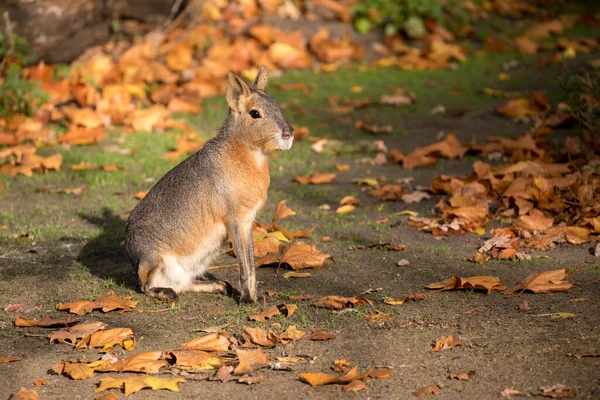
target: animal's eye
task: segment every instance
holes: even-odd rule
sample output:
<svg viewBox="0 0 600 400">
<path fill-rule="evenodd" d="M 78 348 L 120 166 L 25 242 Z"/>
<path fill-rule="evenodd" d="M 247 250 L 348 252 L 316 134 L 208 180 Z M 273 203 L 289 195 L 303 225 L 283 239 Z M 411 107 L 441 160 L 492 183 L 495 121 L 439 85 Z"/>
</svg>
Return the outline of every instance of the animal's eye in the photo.
<svg viewBox="0 0 600 400">
<path fill-rule="evenodd" d="M 249 113 L 252 118 L 255 119 L 261 118 L 261 115 L 259 111 L 255 110 L 251 110 L 250 113 Z"/>
</svg>

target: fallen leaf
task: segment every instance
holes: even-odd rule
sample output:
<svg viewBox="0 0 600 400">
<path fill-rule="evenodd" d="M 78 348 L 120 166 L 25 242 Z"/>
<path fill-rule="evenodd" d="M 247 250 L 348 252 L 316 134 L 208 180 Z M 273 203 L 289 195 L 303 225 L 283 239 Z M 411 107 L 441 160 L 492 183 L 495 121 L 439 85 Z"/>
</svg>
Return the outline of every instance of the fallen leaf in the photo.
<svg viewBox="0 0 600 400">
<path fill-rule="evenodd" d="M 302 272 L 288 271 L 281 276 L 286 279 L 293 278 L 307 278 L 311 277 L 311 273 L 307 272 Z"/>
<path fill-rule="evenodd" d="M 39 400 L 39 396 L 37 392 L 33 389 L 27 389 L 26 387 L 22 386 L 9 398 L 12 400 Z"/>
<path fill-rule="evenodd" d="M 564 281 L 565 278 L 571 278 L 571 275 L 567 272 L 565 268 L 548 271 L 540 273 L 532 273 L 524 280 L 515 286 L 503 292 L 506 294 L 513 294 L 517 292 L 530 291 L 534 293 L 546 293 L 567 291 L 575 285 Z"/>
<path fill-rule="evenodd" d="M 368 388 L 364 381 L 360 380 L 354 380 L 342 388 L 346 392 L 356 392 L 364 390 L 368 390 Z"/>
<path fill-rule="evenodd" d="M 408 300 L 416 301 L 425 299 L 425 295 L 424 295 L 420 293 L 417 293 L 413 295 L 408 295 L 402 298 L 393 298 L 387 297 L 383 300 L 385 304 L 394 305 L 400 305 L 407 301 Z"/>
<path fill-rule="evenodd" d="M 244 327 L 244 338 L 249 339 L 251 343 L 259 346 L 268 347 L 272 347 L 276 345 L 278 341 L 278 337 L 277 337 L 270 331 L 268 332 L 259 327 L 253 328 L 248 327 Z"/>
<path fill-rule="evenodd" d="M 306 244 L 302 242 L 298 242 L 287 246 L 282 246 L 281 250 L 279 254 L 272 253 L 261 259 L 255 261 L 256 268 L 266 265 L 276 264 L 281 265 L 287 265 L 294 270 L 300 270 L 312 268 L 323 268 L 325 261 L 332 259 L 332 255 L 317 250 L 315 244 Z"/>
<path fill-rule="evenodd" d="M 476 276 L 463 278 L 453 275 L 452 277 L 444 281 L 432 283 L 425 287 L 426 289 L 443 291 L 444 290 L 465 289 L 482 290 L 488 295 L 494 290 L 502 291 L 506 289 L 506 286 L 500 282 L 500 278 L 491 276 Z"/>
<path fill-rule="evenodd" d="M 317 372 L 319 373 L 306 373 L 300 374 L 300 378 L 304 381 L 308 383 L 313 387 L 321 386 L 333 383 L 339 383 L 339 379 L 332 375 L 325 373 Z"/>
<path fill-rule="evenodd" d="M 515 220 L 514 225 L 516 228 L 521 229 L 532 232 L 535 231 L 543 231 L 546 229 L 551 227 L 553 223 L 553 217 L 546 217 L 543 212 L 537 209 L 534 209 L 529 212 L 529 215 L 521 215 Z"/>
<path fill-rule="evenodd" d="M 449 379 L 455 379 L 459 380 L 468 381 L 475 373 L 474 369 L 469 371 L 462 372 L 456 373 L 452 373 L 449 375 Z"/>
<path fill-rule="evenodd" d="M 302 176 L 294 178 L 294 181 L 302 185 L 313 184 L 319 185 L 320 184 L 328 184 L 333 182 L 338 174 L 332 173 L 317 173 L 319 172 L 308 175 Z"/>
<path fill-rule="evenodd" d="M 300 301 L 309 300 L 312 298 L 312 294 L 302 293 L 298 295 L 292 295 L 288 296 L 288 299 L 292 301 Z"/>
<path fill-rule="evenodd" d="M 234 380 L 235 378 L 232 374 L 234 367 L 232 366 L 223 366 L 218 369 L 218 370 L 216 374 L 211 378 L 210 379 L 214 381 L 219 381 L 225 383 Z"/>
<path fill-rule="evenodd" d="M 509 398 L 513 396 L 524 396 L 526 395 L 522 392 L 514 388 L 506 388 L 501 392 L 501 396 L 507 398 Z"/>
<path fill-rule="evenodd" d="M 49 383 L 48 382 L 47 380 L 46 380 L 37 380 L 33 382 L 34 386 L 43 386 Z"/>
<path fill-rule="evenodd" d="M 246 350 L 236 349 L 236 353 L 239 360 L 238 366 L 234 369 L 233 374 L 236 375 L 242 375 L 254 371 L 267 365 L 270 358 L 269 356 L 265 355 L 261 349 L 251 350 Z"/>
<path fill-rule="evenodd" d="M 263 323 L 277 315 L 280 315 L 280 310 L 277 306 L 273 306 L 263 311 L 249 316 L 249 320 L 251 320 Z"/>
<path fill-rule="evenodd" d="M 279 339 L 284 343 L 291 341 L 295 341 L 299 340 L 306 335 L 305 334 L 304 332 L 297 329 L 296 326 L 292 325 L 293 326 L 290 326 L 283 332 L 279 335 Z"/>
<path fill-rule="evenodd" d="M 237 382 L 246 384 L 250 385 L 251 384 L 261 383 L 264 381 L 264 377 L 259 375 L 260 376 L 251 376 L 246 375 L 239 377 L 237 380 Z"/>
<path fill-rule="evenodd" d="M 77 320 L 71 320 L 70 317 L 65 320 L 52 319 L 48 316 L 46 316 L 41 320 L 28 320 L 24 318 L 17 316 L 15 320 L 15 325 L 18 327 L 42 327 L 46 328 L 55 327 L 66 327 L 74 325 L 80 322 Z"/>
<path fill-rule="evenodd" d="M 442 336 L 440 339 L 436 340 L 436 343 L 434 347 L 431 351 L 432 352 L 436 352 L 457 346 L 461 345 L 460 338 L 455 339 L 451 336 Z"/>
<path fill-rule="evenodd" d="M 575 397 L 577 393 L 575 389 L 568 388 L 563 384 L 557 384 L 550 386 L 542 386 L 539 388 L 541 396 L 554 398 L 558 398 Z"/>
<path fill-rule="evenodd" d="M 379 310 L 375 310 L 375 311 L 366 316 L 365 317 L 365 321 L 366 320 L 373 323 L 381 323 L 389 321 L 391 318 L 389 314 L 384 313 Z"/>
<path fill-rule="evenodd" d="M 211 352 L 200 350 L 177 350 L 169 353 L 171 359 L 175 361 L 175 366 L 185 370 L 189 369 L 196 370 L 213 370 L 221 367 L 221 360 Z M 143 371 L 131 371 L 130 368 L 136 368 L 137 366 L 148 369 L 145 373 L 159 373 L 160 368 L 170 365 L 167 361 L 160 359 L 162 352 L 158 351 L 159 352 L 141 353 L 143 357 L 149 360 L 147 364 L 137 363 L 144 358 L 133 359 L 124 365 L 123 371 L 138 372 L 145 372 Z M 150 372 L 150 369 L 156 372 Z"/>
<path fill-rule="evenodd" d="M 228 351 L 231 343 L 229 339 L 229 335 L 224 333 L 214 333 L 207 335 L 196 338 L 181 345 L 181 349 L 188 349 L 208 351 Z"/>
<path fill-rule="evenodd" d="M 369 301 L 359 296 L 353 297 L 353 298 L 338 296 L 326 296 L 314 301 L 313 304 L 319 307 L 333 309 L 338 310 L 346 308 L 353 308 L 356 306 L 367 304 L 373 304 Z"/>
<path fill-rule="evenodd" d="M 331 369 L 332 369 L 338 372 L 343 372 L 348 368 L 351 366 L 350 362 L 345 359 L 335 359 L 331 367 Z"/>
<path fill-rule="evenodd" d="M 120 310 L 121 313 L 135 309 L 138 301 L 132 300 L 132 296 L 119 296 L 114 293 L 114 291 L 110 291 L 98 297 L 93 301 L 84 300 L 68 303 L 62 303 L 56 306 L 58 310 L 69 310 L 69 312 L 82 316 L 95 309 L 100 309 L 104 312 L 109 312 L 115 310 Z"/>
<path fill-rule="evenodd" d="M 308 336 L 307 339 L 313 341 L 324 341 L 336 338 L 335 334 L 326 333 L 328 332 L 321 330 L 316 330 Z"/>
<path fill-rule="evenodd" d="M 336 209 L 335 213 L 339 215 L 350 213 L 356 209 L 356 206 L 348 204 L 349 205 L 344 205 Z"/>
<path fill-rule="evenodd" d="M 429 394 L 435 395 L 439 394 L 439 386 L 435 384 L 424 387 L 418 390 L 415 394 L 416 397 L 423 397 Z"/>
<path fill-rule="evenodd" d="M 12 362 L 19 361 L 22 359 L 18 357 L 3 357 L 1 358 L 0 359 L 0 364 L 4 363 L 8 363 Z"/>
<path fill-rule="evenodd" d="M 101 352 L 107 350 L 116 345 L 120 346 L 126 350 L 132 350 L 135 345 L 135 339 L 133 331 L 131 328 L 114 328 L 114 329 L 95 331 L 90 337 L 87 346 L 91 348 L 101 348 Z"/>
<path fill-rule="evenodd" d="M 105 378 L 101 379 L 99 387 L 95 389 L 96 393 L 111 389 L 123 390 L 123 391 L 126 396 L 139 391 L 145 388 L 149 388 L 153 390 L 159 390 L 163 389 L 175 392 L 179 392 L 178 382 L 179 384 L 187 381 L 182 378 L 163 378 L 146 375 L 129 378 L 120 379 L 118 378 Z"/>
<path fill-rule="evenodd" d="M 292 210 L 285 204 L 287 200 L 281 200 L 277 205 L 274 215 L 272 223 L 273 226 L 275 226 L 277 222 L 281 219 L 286 218 L 286 217 L 296 215 L 296 212 Z"/>
</svg>

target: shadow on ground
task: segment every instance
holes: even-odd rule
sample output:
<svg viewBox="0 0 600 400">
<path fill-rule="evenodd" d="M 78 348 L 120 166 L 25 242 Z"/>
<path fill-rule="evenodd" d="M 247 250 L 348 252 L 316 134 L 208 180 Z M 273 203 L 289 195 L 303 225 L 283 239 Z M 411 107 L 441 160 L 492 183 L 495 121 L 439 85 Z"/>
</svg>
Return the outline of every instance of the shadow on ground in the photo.
<svg viewBox="0 0 600 400">
<path fill-rule="evenodd" d="M 126 221 L 111 210 L 104 208 L 100 216 L 79 214 L 79 217 L 89 223 L 97 226 L 102 231 L 99 235 L 86 243 L 77 257 L 76 260 L 88 268 L 93 275 L 104 280 L 114 280 L 116 284 L 125 286 L 130 289 L 138 290 L 138 283 L 137 278 L 127 258 L 123 245 L 125 227 Z"/>
</svg>

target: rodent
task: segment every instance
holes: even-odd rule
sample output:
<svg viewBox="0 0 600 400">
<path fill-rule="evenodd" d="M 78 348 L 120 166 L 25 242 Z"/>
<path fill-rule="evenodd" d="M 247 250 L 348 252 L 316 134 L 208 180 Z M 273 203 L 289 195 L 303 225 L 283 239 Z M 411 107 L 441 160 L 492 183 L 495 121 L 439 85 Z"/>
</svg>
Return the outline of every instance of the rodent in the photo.
<svg viewBox="0 0 600 400">
<path fill-rule="evenodd" d="M 232 287 L 228 282 L 203 280 L 206 269 L 215 258 L 224 239 L 229 235 L 240 264 L 240 303 L 257 302 L 257 284 L 255 275 L 252 227 L 256 215 L 265 203 L 270 180 L 267 153 L 276 150 L 290 150 L 295 132 L 283 115 L 277 102 L 265 92 L 268 78 L 266 68 L 261 66 L 251 87 L 233 73 L 229 71 L 229 84 L 226 95 L 229 110 L 225 121 L 216 136 L 206 142 L 202 148 L 175 167 L 159 180 L 131 212 L 126 227 L 125 249 L 130 262 L 138 274 L 143 292 L 148 295 L 175 302 L 181 292 L 218 292 L 232 294 Z"/>
</svg>

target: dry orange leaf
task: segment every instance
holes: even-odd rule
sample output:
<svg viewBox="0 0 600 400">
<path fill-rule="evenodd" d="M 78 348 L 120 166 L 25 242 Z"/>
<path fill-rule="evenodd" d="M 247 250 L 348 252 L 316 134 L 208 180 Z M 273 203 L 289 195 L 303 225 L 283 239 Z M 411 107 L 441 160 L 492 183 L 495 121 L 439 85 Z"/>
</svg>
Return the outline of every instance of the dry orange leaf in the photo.
<svg viewBox="0 0 600 400">
<path fill-rule="evenodd" d="M 277 205 L 274 215 L 272 223 L 274 227 L 278 221 L 286 217 L 296 215 L 296 212 L 292 210 L 285 204 L 287 200 L 281 200 Z"/>
<path fill-rule="evenodd" d="M 307 272 L 302 272 L 288 271 L 281 276 L 286 279 L 295 278 L 308 278 L 312 276 L 311 273 Z"/>
<path fill-rule="evenodd" d="M 566 271 L 565 267 L 561 269 L 547 271 L 540 273 L 532 273 L 524 280 L 515 286 L 503 292 L 506 294 L 513 294 L 517 292 L 530 291 L 534 293 L 546 293 L 567 291 L 576 284 L 565 282 L 564 279 L 573 277 Z"/>
<path fill-rule="evenodd" d="M 327 333 L 326 331 L 322 330 L 316 330 L 308 336 L 307 339 L 313 341 L 324 341 L 336 338 L 336 335 L 334 334 Z"/>
<path fill-rule="evenodd" d="M 546 229 L 551 227 L 553 223 L 553 217 L 546 217 L 543 212 L 537 209 L 532 209 L 529 213 L 529 215 L 521 215 L 515 220 L 514 225 L 516 228 L 521 229 L 528 231 L 543 231 Z"/>
<path fill-rule="evenodd" d="M 97 369 L 95 370 L 122 372 L 141 372 L 149 374 L 158 374 L 161 368 L 170 365 L 167 361 L 161 358 L 164 352 L 160 351 L 154 351 L 135 354 L 111 364 L 109 364 L 108 369 Z M 183 365 L 178 356 L 176 365 Z"/>
<path fill-rule="evenodd" d="M 451 336 L 442 336 L 440 339 L 436 340 L 436 343 L 434 347 L 431 351 L 432 352 L 437 352 L 453 347 L 461 345 L 460 338 L 455 339 Z"/>
<path fill-rule="evenodd" d="M 249 316 L 249 320 L 253 320 L 259 322 L 263 322 L 263 323 L 275 316 L 280 315 L 280 311 L 278 307 L 277 306 L 273 306 L 263 311 Z"/>
<path fill-rule="evenodd" d="M 519 98 L 508 101 L 506 105 L 497 109 L 497 112 L 503 115 L 513 118 L 520 118 L 528 116 L 536 116 L 549 109 L 550 107 L 544 91 L 536 91 L 528 98 Z"/>
<path fill-rule="evenodd" d="M 472 375 L 473 376 L 475 373 L 474 369 L 469 371 L 462 372 L 456 373 L 452 373 L 449 375 L 449 379 L 455 379 L 459 380 L 468 381 Z"/>
<path fill-rule="evenodd" d="M 39 396 L 37 392 L 33 389 L 27 389 L 26 387 L 22 386 L 9 398 L 12 400 L 39 400 Z"/>
<path fill-rule="evenodd" d="M 8 363 L 12 362 L 19 361 L 22 359 L 18 357 L 3 357 L 1 358 L 0 359 L 0 364 L 4 363 Z"/>
<path fill-rule="evenodd" d="M 131 328 L 114 328 L 114 329 L 95 331 L 90 337 L 87 346 L 91 348 L 101 348 L 101 352 L 107 350 L 116 345 L 120 346 L 126 350 L 132 350 L 135 345 L 135 339 L 133 331 Z M 82 343 L 78 344 L 78 348 L 83 347 Z"/>
<path fill-rule="evenodd" d="M 306 244 L 302 242 L 298 242 L 287 246 L 280 246 L 280 254 L 271 253 L 260 259 L 256 260 L 255 264 L 257 268 L 266 265 L 276 264 L 289 266 L 294 270 L 300 270 L 312 268 L 323 268 L 326 260 L 332 259 L 332 255 L 317 250 L 315 244 Z"/>
<path fill-rule="evenodd" d="M 299 340 L 303 337 L 305 336 L 305 332 L 301 331 L 296 328 L 297 327 L 293 325 L 291 326 L 290 326 L 283 332 L 279 335 L 279 338 L 284 344 L 290 341 L 295 341 Z"/>
<path fill-rule="evenodd" d="M 104 312 L 109 312 L 115 310 L 120 310 L 121 313 L 133 310 L 139 301 L 132 300 L 132 296 L 119 296 L 114 293 L 114 291 L 110 291 L 98 297 L 93 301 L 84 300 L 67 303 L 62 303 L 57 305 L 57 310 L 69 310 L 69 312 L 82 316 L 95 309 L 100 309 Z"/>
<path fill-rule="evenodd" d="M 433 384 L 425 387 L 418 390 L 415 394 L 416 397 L 423 397 L 429 394 L 435 395 L 439 394 L 439 390 L 440 388 L 437 384 Z"/>
<path fill-rule="evenodd" d="M 360 380 L 354 380 L 342 388 L 346 392 L 355 392 L 364 390 L 368 390 L 368 388 L 364 381 Z"/>
<path fill-rule="evenodd" d="M 73 145 L 92 145 L 101 142 L 104 138 L 104 126 L 94 127 L 83 127 L 73 124 L 70 125 L 68 130 L 65 134 L 58 137 L 58 141 L 61 143 L 65 143 Z"/>
<path fill-rule="evenodd" d="M 278 252 L 280 245 L 280 240 L 276 237 L 272 236 L 268 236 L 263 239 L 254 242 L 254 255 L 255 259 L 259 259 L 266 256 L 271 253 L 275 253 Z"/>
<path fill-rule="evenodd" d="M 215 369 L 221 367 L 221 361 L 214 353 L 201 350 L 177 350 L 168 353 L 170 357 L 168 358 L 175 360 L 175 364 L 178 368 L 185 369 L 192 369 L 196 370 L 201 369 Z M 151 364 L 157 368 L 161 368 L 163 366 L 155 361 Z M 168 366 L 168 362 L 165 362 L 164 366 Z M 164 362 L 164 360 L 158 360 L 158 362 Z"/>
<path fill-rule="evenodd" d="M 416 301 L 425 299 L 425 295 L 424 295 L 420 293 L 417 293 L 413 295 L 408 295 L 402 298 L 397 298 L 399 299 L 388 297 L 384 299 L 384 303 L 386 304 L 393 305 L 400 305 L 407 301 L 408 300 Z"/>
<path fill-rule="evenodd" d="M 244 327 L 244 338 L 248 339 L 254 344 L 259 346 L 270 347 L 275 346 L 278 341 L 278 339 L 271 331 L 267 332 L 261 328 L 257 327 L 256 328 Z"/>
<path fill-rule="evenodd" d="M 179 384 L 187 381 L 182 378 L 164 378 L 147 375 L 143 375 L 130 378 L 119 379 L 117 378 L 105 378 L 101 379 L 99 387 L 95 389 L 96 393 L 111 389 L 115 389 L 122 390 L 126 396 L 139 391 L 145 388 L 149 388 L 153 390 L 158 390 L 163 389 L 175 392 L 179 392 L 178 382 Z"/>
<path fill-rule="evenodd" d="M 297 177 L 293 180 L 296 182 L 303 185 L 312 184 L 328 184 L 333 182 L 338 175 L 334 173 L 321 173 L 317 172 L 310 175 L 308 175 Z"/>
<path fill-rule="evenodd" d="M 372 305 L 372 302 L 364 298 L 357 296 L 352 298 L 339 296 L 326 296 L 314 301 L 313 304 L 319 307 L 328 308 L 337 310 L 347 308 L 353 308 L 356 306 L 367 304 Z"/>
<path fill-rule="evenodd" d="M 51 319 L 48 315 L 41 320 L 30 320 L 17 316 L 15 320 L 15 326 L 20 327 L 43 327 L 47 328 L 52 327 L 67 327 L 79 323 L 79 320 L 71 320 L 70 317 L 64 320 Z"/>
<path fill-rule="evenodd" d="M 137 192 L 134 197 L 139 200 L 141 200 L 147 195 L 148 191 L 139 191 L 141 192 Z"/>
<path fill-rule="evenodd" d="M 492 276 L 476 276 L 463 278 L 453 275 L 452 277 L 444 281 L 432 283 L 425 287 L 426 289 L 443 291 L 443 290 L 466 289 L 480 290 L 484 291 L 488 296 L 493 290 L 497 290 L 501 291 L 506 289 L 506 286 L 500 282 L 500 278 Z"/>
<path fill-rule="evenodd" d="M 37 380 L 33 382 L 34 386 L 43 386 L 49 383 L 48 382 L 47 380 L 46 380 Z"/>
<path fill-rule="evenodd" d="M 270 358 L 269 356 L 265 355 L 261 349 L 251 350 L 246 350 L 236 349 L 236 353 L 238 357 L 239 361 L 238 366 L 234 369 L 233 374 L 238 375 L 242 375 L 254 371 L 267 365 Z"/>
<path fill-rule="evenodd" d="M 213 333 L 208 335 L 199 337 L 185 343 L 180 346 L 184 349 L 189 349 L 209 351 L 228 351 L 231 343 L 229 339 L 229 335 L 225 333 Z"/>
</svg>

